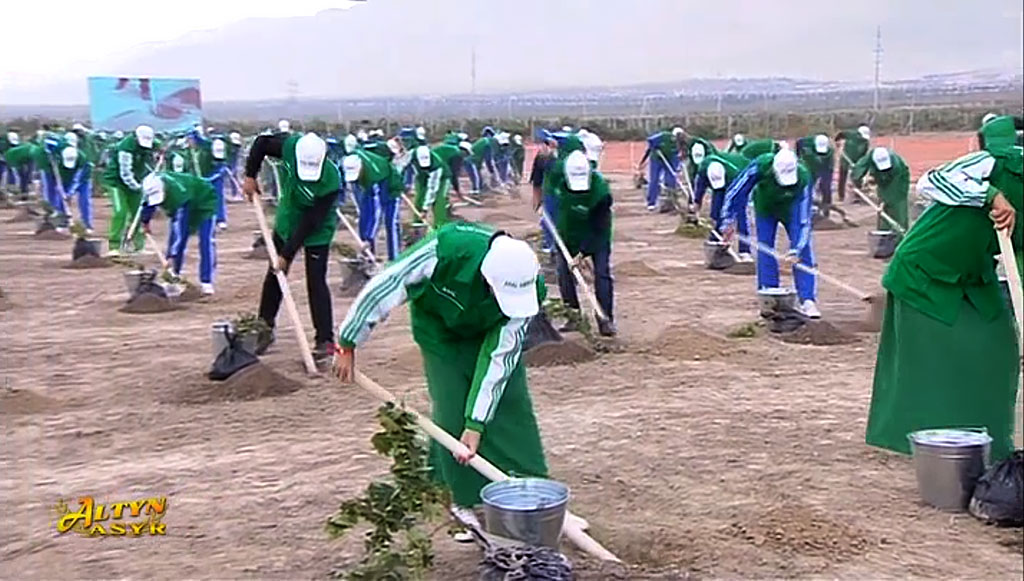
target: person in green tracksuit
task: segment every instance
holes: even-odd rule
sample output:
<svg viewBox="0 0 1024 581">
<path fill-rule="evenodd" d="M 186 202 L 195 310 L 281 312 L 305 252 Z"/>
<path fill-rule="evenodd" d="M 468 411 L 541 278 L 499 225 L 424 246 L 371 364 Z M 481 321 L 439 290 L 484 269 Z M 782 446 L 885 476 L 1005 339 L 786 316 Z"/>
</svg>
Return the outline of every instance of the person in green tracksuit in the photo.
<svg viewBox="0 0 1024 581">
<path fill-rule="evenodd" d="M 837 189 L 837 194 L 839 201 L 845 201 L 846 186 L 850 169 L 866 155 L 870 147 L 871 132 L 868 126 L 863 125 L 854 130 L 845 130 L 838 132 L 834 139 L 836 143 L 843 140 L 843 146 L 840 158 L 840 168 Z M 862 203 L 856 196 L 851 200 L 855 203 Z"/>
<path fill-rule="evenodd" d="M 739 153 L 742 149 L 747 143 L 747 139 L 745 135 L 741 133 L 736 133 L 732 137 L 726 150 L 726 153 Z"/>
<path fill-rule="evenodd" d="M 346 184 L 357 184 L 362 192 L 358 200 L 359 206 L 358 229 L 361 240 L 366 243 L 371 253 L 375 253 L 375 243 L 378 230 L 381 222 L 385 224 L 388 260 L 395 260 L 400 250 L 401 244 L 400 217 L 401 196 L 404 187 L 401 173 L 386 158 L 358 147 L 353 153 L 346 156 L 342 159 L 343 176 Z"/>
<path fill-rule="evenodd" d="M 882 211 L 900 225 L 905 233 L 908 227 L 908 197 L 910 185 L 910 170 L 906 163 L 899 155 L 885 147 L 877 147 L 872 150 L 870 155 L 863 156 L 852 169 L 851 178 L 854 187 L 860 188 L 865 176 L 870 175 L 877 186 Z M 897 230 L 880 215 L 878 219 L 877 230 Z"/>
<path fill-rule="evenodd" d="M 215 293 L 213 284 L 216 265 L 216 248 L 214 242 L 214 221 L 218 200 L 212 185 L 206 180 L 191 174 L 176 172 L 157 172 L 143 178 L 144 207 L 140 219 L 144 232 L 149 233 L 149 223 L 157 207 L 161 207 L 171 220 L 166 253 L 172 276 L 181 277 L 188 237 L 198 233 L 199 241 L 199 276 L 201 292 L 206 296 Z"/>
<path fill-rule="evenodd" d="M 594 281 L 596 298 L 606 318 L 598 318 L 599 333 L 603 336 L 613 336 L 618 333 L 614 323 L 613 279 L 611 270 L 612 198 L 610 189 L 606 181 L 598 171 L 592 169 L 585 152 L 575 151 L 566 156 L 559 166 L 565 174 L 554 190 L 559 209 L 555 218 L 555 227 L 567 250 L 577 260 L 583 257 L 590 257 L 593 263 Z M 570 270 L 571 266 L 562 253 L 557 252 L 558 282 L 563 303 L 570 309 L 579 311 L 580 306 L 574 277 Z M 574 322 L 570 321 L 562 330 L 567 331 L 579 330 Z"/>
<path fill-rule="evenodd" d="M 691 212 L 695 214 L 699 213 L 705 192 L 711 188 L 711 200 L 710 215 L 714 228 L 714 232 L 709 232 L 708 241 L 718 241 L 722 240 L 723 211 L 725 196 L 728 188 L 740 174 L 752 162 L 739 153 L 719 152 L 706 155 L 697 171 L 694 186 L 694 198 Z M 746 210 L 738 213 L 736 223 L 739 234 L 744 238 L 749 238 L 750 232 L 748 216 Z M 740 238 L 738 245 L 739 250 L 738 259 L 744 262 L 752 262 L 750 241 Z M 747 199 L 738 201 L 745 208 Z"/>
<path fill-rule="evenodd" d="M 772 139 L 764 138 L 765 139 L 748 140 L 744 146 L 739 150 L 740 154 L 748 159 L 752 160 L 761 156 L 767 153 L 777 153 L 781 148 L 778 142 Z"/>
<path fill-rule="evenodd" d="M 169 148 L 165 155 L 166 159 L 165 164 L 168 169 L 176 173 L 186 173 L 195 175 L 195 170 L 193 164 L 193 156 L 186 138 L 182 137 L 175 140 L 174 144 Z"/>
<path fill-rule="evenodd" d="M 993 148 L 998 149 L 1003 149 L 1017 145 L 1021 145 L 1019 132 L 1024 129 L 1024 117 L 1016 116 L 987 114 L 978 132 L 978 142 L 981 149 Z"/>
<path fill-rule="evenodd" d="M 719 153 L 718 149 L 709 140 L 702 138 L 695 138 L 688 144 L 685 168 L 691 189 L 695 182 L 698 169 L 708 155 L 713 155 Z"/>
<path fill-rule="evenodd" d="M 414 169 L 415 205 L 420 214 L 430 211 L 433 229 L 441 228 L 448 220 L 448 194 L 451 184 L 451 169 L 448 163 L 436 152 L 431 150 L 430 146 L 422 145 L 414 149 L 412 163 Z"/>
<path fill-rule="evenodd" d="M 16 175 L 19 183 L 22 201 L 28 199 L 28 193 L 36 160 L 43 154 L 42 146 L 36 144 L 30 141 L 22 144 L 16 145 L 8 149 L 4 157 L 6 165 L 12 173 Z"/>
<path fill-rule="evenodd" d="M 492 188 L 497 184 L 497 174 L 493 164 L 493 157 L 498 149 L 498 145 L 495 137 L 486 135 L 471 143 L 472 152 L 469 159 L 474 169 L 470 169 L 471 193 L 477 194 L 484 191 L 483 168 L 487 167 L 490 177 L 486 184 L 490 184 Z"/>
<path fill-rule="evenodd" d="M 514 177 L 516 184 L 521 183 L 523 176 L 523 172 L 525 161 L 525 148 L 523 142 L 523 137 L 519 133 L 512 136 L 511 155 L 511 162 L 514 173 Z"/>
<path fill-rule="evenodd" d="M 555 138 L 558 142 L 556 156 L 550 168 L 544 175 L 542 190 L 543 196 L 553 196 L 557 201 L 557 192 L 565 189 L 565 161 L 568 156 L 575 152 L 586 152 L 581 139 L 575 134 L 562 134 Z M 552 216 L 553 219 L 557 220 L 557 216 Z"/>
<path fill-rule="evenodd" d="M 866 433 L 867 444 L 906 454 L 911 452 L 907 434 L 922 429 L 967 427 L 984 428 L 991 438 L 991 462 L 999 462 L 1013 452 L 1014 406 L 1020 374 L 1021 347 L 1009 307 L 999 286 L 993 256 L 1000 253 L 995 228 L 1011 230 L 1013 245 L 1020 265 L 1022 232 L 1020 214 L 1024 205 L 1024 159 L 1021 148 L 1007 145 L 1012 136 L 1007 132 L 986 143 L 991 149 L 971 153 L 926 172 L 917 183 L 918 194 L 932 200 L 898 247 L 882 280 L 887 293 Z"/>
<path fill-rule="evenodd" d="M 141 124 L 133 134 L 126 136 L 114 146 L 113 157 L 104 172 L 103 183 L 111 200 L 113 211 L 108 231 L 108 253 L 113 256 L 119 255 L 126 236 L 136 213 L 142 206 L 142 188 L 141 183 L 145 176 L 154 169 L 153 153 L 155 136 L 152 128 Z M 144 247 L 145 241 L 141 229 L 136 228 L 132 239 L 134 251 L 139 251 Z"/>
<path fill-rule="evenodd" d="M 264 278 L 258 316 L 273 330 L 283 296 L 276 277 L 276 271 L 287 272 L 298 251 L 303 248 L 307 290 L 311 315 L 315 329 L 314 359 L 321 362 L 334 354 L 333 313 L 327 278 L 330 244 L 337 228 L 338 219 L 335 209 L 341 188 L 341 177 L 337 166 L 326 160 L 327 146 L 326 141 L 314 133 L 297 134 L 281 133 L 259 136 L 254 142 L 246 160 L 243 192 L 249 202 L 261 193 L 256 178 L 264 160 L 268 157 L 278 159 L 279 188 L 277 209 L 274 219 L 272 242 L 279 255 L 278 263 L 268 268 Z M 257 350 L 263 352 L 273 340 L 272 332 L 267 343 L 260 344 Z"/>
<path fill-rule="evenodd" d="M 481 504 L 480 490 L 489 481 L 466 464 L 477 453 L 508 474 L 525 477 L 547 477 L 548 471 L 521 356 L 528 326 L 547 294 L 536 257 L 529 245 L 485 225 L 455 222 L 430 233 L 366 284 L 349 309 L 338 331 L 339 351 L 334 371 L 344 383 L 354 380 L 355 351 L 366 344 L 372 330 L 379 327 L 393 309 L 409 302 L 413 337 L 421 350 L 434 423 L 459 439 L 469 450 L 454 457 L 433 442 L 431 458 L 434 475 L 450 489 L 461 516 L 473 517 L 468 508 Z"/>
</svg>

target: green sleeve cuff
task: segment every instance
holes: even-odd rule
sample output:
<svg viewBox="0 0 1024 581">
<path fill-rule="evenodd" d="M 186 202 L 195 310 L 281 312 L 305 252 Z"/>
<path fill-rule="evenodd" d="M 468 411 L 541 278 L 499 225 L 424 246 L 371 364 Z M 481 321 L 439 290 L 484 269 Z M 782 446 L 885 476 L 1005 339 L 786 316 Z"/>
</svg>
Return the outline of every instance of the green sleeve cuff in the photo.
<svg viewBox="0 0 1024 581">
<path fill-rule="evenodd" d="M 985 200 L 985 205 L 991 205 L 992 201 L 997 194 L 999 194 L 999 190 L 991 186 L 986 193 Z"/>
<path fill-rule="evenodd" d="M 484 424 L 467 418 L 464 425 L 465 429 L 469 429 L 482 434 L 485 428 Z"/>
<path fill-rule="evenodd" d="M 340 347 L 345 348 L 354 349 L 357 345 L 353 342 L 341 339 L 339 339 L 338 344 Z"/>
</svg>

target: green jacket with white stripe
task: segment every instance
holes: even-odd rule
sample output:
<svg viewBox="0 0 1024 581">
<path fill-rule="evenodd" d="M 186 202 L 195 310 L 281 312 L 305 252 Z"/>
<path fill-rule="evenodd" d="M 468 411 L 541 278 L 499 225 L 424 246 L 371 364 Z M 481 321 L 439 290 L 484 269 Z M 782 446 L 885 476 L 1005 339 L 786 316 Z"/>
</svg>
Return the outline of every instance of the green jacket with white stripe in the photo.
<svg viewBox="0 0 1024 581">
<path fill-rule="evenodd" d="M 355 300 L 338 332 L 340 346 L 353 348 L 365 343 L 374 327 L 386 319 L 391 310 L 406 302 L 410 303 L 413 337 L 421 349 L 444 356 L 454 350 L 479 347 L 471 390 L 466 403 L 466 427 L 481 432 L 491 418 L 508 380 L 519 363 L 530 318 L 510 318 L 502 313 L 490 288 L 479 269 L 495 231 L 487 225 L 450 222 L 406 251 L 366 285 Z M 546 288 L 542 277 L 538 276 L 536 286 L 540 302 L 546 297 Z"/>
</svg>

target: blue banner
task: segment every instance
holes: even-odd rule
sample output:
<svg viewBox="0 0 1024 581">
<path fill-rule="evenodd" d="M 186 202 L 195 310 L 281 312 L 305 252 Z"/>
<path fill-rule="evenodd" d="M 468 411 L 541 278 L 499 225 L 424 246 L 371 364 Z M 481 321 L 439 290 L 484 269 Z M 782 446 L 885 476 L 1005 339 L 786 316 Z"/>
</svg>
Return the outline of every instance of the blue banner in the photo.
<svg viewBox="0 0 1024 581">
<path fill-rule="evenodd" d="M 155 131 L 184 131 L 202 122 L 200 84 L 198 79 L 140 78 L 125 77 L 89 77 L 89 88 L 91 124 L 94 129 L 108 131 L 130 131 L 142 124 L 151 125 Z"/>
</svg>

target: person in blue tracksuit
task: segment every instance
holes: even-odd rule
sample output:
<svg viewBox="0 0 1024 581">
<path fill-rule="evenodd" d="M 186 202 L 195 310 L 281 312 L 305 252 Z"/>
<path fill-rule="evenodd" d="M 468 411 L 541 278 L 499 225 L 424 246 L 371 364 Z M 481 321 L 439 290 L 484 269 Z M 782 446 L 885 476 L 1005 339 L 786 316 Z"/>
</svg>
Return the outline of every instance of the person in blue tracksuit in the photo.
<svg viewBox="0 0 1024 581">
<path fill-rule="evenodd" d="M 89 233 L 93 232 L 91 193 L 91 187 L 92 165 L 78 148 L 69 144 L 64 146 L 60 153 L 61 163 L 57 170 L 60 177 L 60 185 L 66 197 L 77 196 L 80 220 Z"/>
<path fill-rule="evenodd" d="M 540 144 L 533 161 L 530 180 L 533 188 L 533 203 L 535 212 L 543 205 L 552 220 L 556 220 L 558 212 L 558 198 L 550 192 L 545 192 L 543 187 L 546 173 L 554 166 L 557 154 L 557 141 L 551 133 L 540 128 L 536 133 L 535 138 Z M 546 223 L 541 219 L 542 241 L 542 251 L 553 259 L 555 250 L 553 236 Z"/>
<path fill-rule="evenodd" d="M 411 152 L 420 146 L 428 145 L 426 130 L 422 125 L 414 128 L 408 127 L 400 129 L 398 136 L 406 152 Z M 407 190 L 413 187 L 413 183 L 415 176 L 415 169 L 411 162 L 405 165 L 402 176 L 404 187 Z"/>
<path fill-rule="evenodd" d="M 65 143 L 60 137 L 47 131 L 41 138 L 42 149 L 35 164 L 35 169 L 39 176 L 41 186 L 44 199 L 51 207 L 55 215 L 59 216 L 60 223 L 58 229 L 63 232 L 68 225 L 66 221 L 67 215 L 63 197 L 60 192 L 55 171 L 59 162 L 59 154 Z"/>
<path fill-rule="evenodd" d="M 496 169 L 499 181 L 501 185 L 507 185 L 511 184 L 510 176 L 511 148 L 510 134 L 504 132 L 500 132 L 494 137 L 497 147 L 493 157 L 493 162 Z"/>
<path fill-rule="evenodd" d="M 666 187 L 674 190 L 680 187 L 678 182 L 677 175 L 680 170 L 679 144 L 685 134 L 682 128 L 676 127 L 670 131 L 658 131 L 647 138 L 647 148 L 640 162 L 640 166 L 649 159 L 649 172 L 647 198 L 647 207 L 649 211 L 657 210 L 661 192 L 661 182 L 664 178 Z"/>
<path fill-rule="evenodd" d="M 5 136 L 0 140 L 0 182 L 9 187 L 12 187 L 16 185 L 20 186 L 20 176 L 15 172 L 13 167 L 9 166 L 6 162 L 5 157 L 6 152 L 10 149 L 17 146 L 21 143 L 19 134 L 13 130 L 7 132 Z"/>
<path fill-rule="evenodd" d="M 172 276 L 181 276 L 188 239 L 193 232 L 199 236 L 199 274 L 201 293 L 211 296 L 214 292 L 213 282 L 217 264 L 215 240 L 215 220 L 217 197 L 210 182 L 198 176 L 183 173 L 161 172 L 147 175 L 142 182 L 143 204 L 140 220 L 143 231 L 149 233 L 149 224 L 157 208 L 162 207 L 170 219 L 167 250 L 167 257 Z"/>
<path fill-rule="evenodd" d="M 715 241 L 723 234 L 723 224 L 724 220 L 723 209 L 726 193 L 729 187 L 747 166 L 749 161 L 738 153 L 715 152 L 706 156 L 697 168 L 694 186 L 694 198 L 692 211 L 696 213 L 700 211 L 705 193 L 710 186 L 712 192 L 710 214 L 716 232 L 709 234 L 708 240 Z M 749 238 L 749 222 L 746 209 L 747 203 L 744 197 L 736 202 L 742 209 L 737 215 L 737 225 L 741 238 L 739 242 L 739 259 L 744 262 L 752 261 L 749 241 L 742 238 Z"/>
<path fill-rule="evenodd" d="M 723 210 L 725 238 L 731 239 L 739 213 L 745 210 L 740 201 L 745 196 L 753 196 L 758 244 L 774 250 L 778 224 L 782 224 L 790 241 L 790 250 L 786 256 L 787 262 L 794 264 L 793 274 L 800 303 L 799 310 L 807 317 L 820 318 L 821 314 L 816 305 L 816 276 L 795 267 L 797 261 L 810 269 L 816 267 L 812 246 L 812 225 L 813 179 L 805 166 L 799 162 L 795 153 L 787 148 L 774 154 L 767 153 L 755 158 L 727 189 Z M 756 269 L 758 289 L 775 288 L 779 287 L 779 265 L 776 259 L 768 253 L 759 250 Z"/>
<path fill-rule="evenodd" d="M 375 252 L 375 244 L 376 236 L 382 222 L 385 226 L 388 257 L 389 261 L 395 260 L 401 248 L 400 213 L 402 178 L 398 170 L 384 157 L 359 148 L 352 154 L 346 156 L 342 161 L 342 174 L 345 183 L 360 187 L 362 194 L 359 200 L 360 206 L 358 228 L 361 240 L 368 245 L 371 252 Z"/>
</svg>

